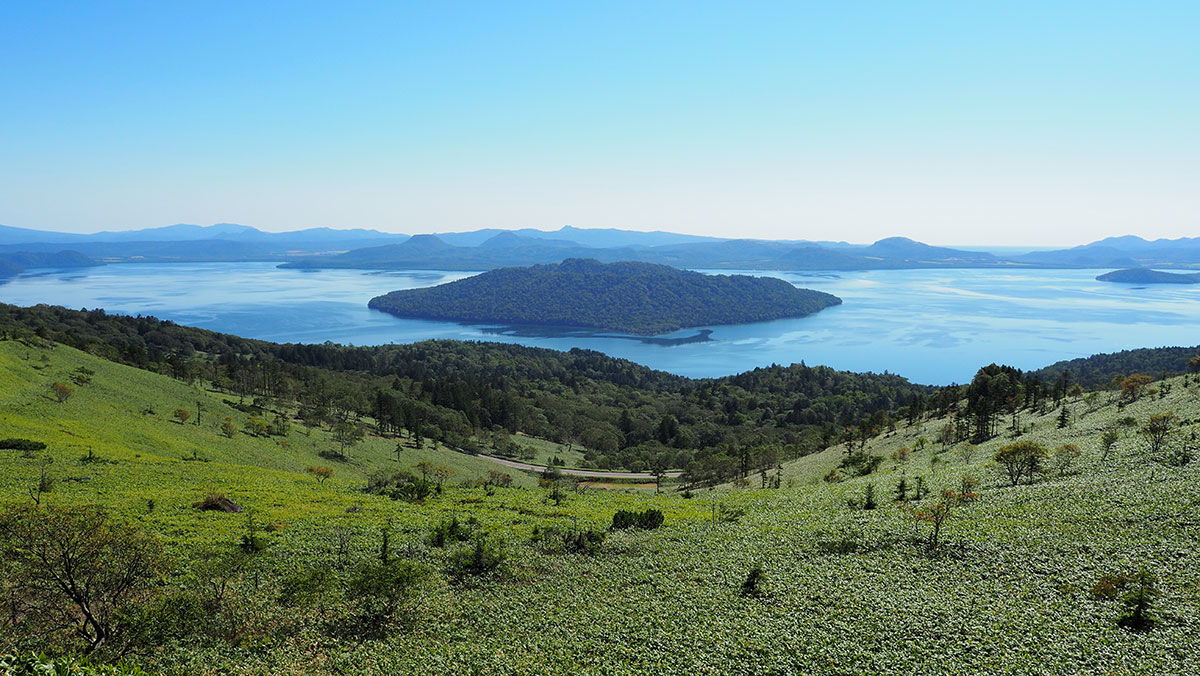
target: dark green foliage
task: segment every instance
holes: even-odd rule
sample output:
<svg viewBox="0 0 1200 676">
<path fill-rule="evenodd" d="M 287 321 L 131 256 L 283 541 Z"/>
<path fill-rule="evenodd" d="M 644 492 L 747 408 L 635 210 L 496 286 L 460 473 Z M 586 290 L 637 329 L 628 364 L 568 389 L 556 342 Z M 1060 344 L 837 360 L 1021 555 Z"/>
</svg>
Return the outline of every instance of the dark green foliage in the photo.
<svg viewBox="0 0 1200 676">
<path fill-rule="evenodd" d="M 561 528 L 555 527 L 539 528 L 535 527 L 531 539 L 534 544 L 547 553 L 560 554 L 577 554 L 594 555 L 599 552 L 607 535 L 607 531 L 601 529 L 579 528 Z"/>
<path fill-rule="evenodd" d="M 596 328 L 648 335 L 670 332 L 684 327 L 741 323 L 808 315 L 842 301 L 831 294 L 798 288 L 780 279 L 747 276 L 708 275 L 655 264 L 628 262 L 605 264 L 589 259 L 568 259 L 561 263 L 520 268 L 502 268 L 439 286 L 397 291 L 371 299 L 369 307 L 401 316 L 450 320 Z"/>
<path fill-rule="evenodd" d="M 1152 373 L 1173 376 L 1188 372 L 1190 359 L 1196 355 L 1200 347 L 1166 347 L 1137 349 L 1094 355 L 1087 357 L 1059 362 L 1030 373 L 1047 381 L 1054 381 L 1064 370 L 1074 373 L 1077 381 L 1087 388 L 1101 388 L 1129 374 L 1140 373 Z"/>
<path fill-rule="evenodd" d="M 354 607 L 361 632 L 367 635 L 382 636 L 394 625 L 406 620 L 412 601 L 419 596 L 421 588 L 431 580 L 431 571 L 423 565 L 410 561 L 395 559 L 385 563 L 370 561 L 360 564 L 353 572 L 346 588 L 346 598 Z"/>
<path fill-rule="evenodd" d="M 1048 452 L 1043 446 L 1035 442 L 1026 441 L 1007 445 L 999 449 L 995 454 L 994 459 L 1004 476 L 1012 486 L 1018 485 L 1022 479 L 1026 479 L 1030 484 L 1045 468 L 1045 462 L 1048 457 Z"/>
<path fill-rule="evenodd" d="M 469 540 L 476 527 L 473 521 L 460 521 L 456 514 L 449 519 L 444 519 L 435 526 L 427 539 L 428 544 L 432 547 L 441 548 L 451 543 Z"/>
<path fill-rule="evenodd" d="M 868 430 L 881 429 L 886 414 L 932 392 L 922 410 L 941 411 L 958 399 L 957 390 L 945 396 L 891 374 L 855 374 L 801 364 L 761 368 L 720 379 L 691 380 L 588 350 L 556 351 L 515 345 L 440 341 L 370 347 L 347 347 L 330 344 L 273 344 L 178 325 L 148 317 L 132 317 L 46 306 L 22 308 L 0 303 L 0 329 L 12 336 L 40 335 L 117 362 L 166 373 L 191 383 L 198 377 L 227 392 L 257 399 L 295 397 L 306 425 L 332 427 L 361 415 L 374 419 L 377 433 L 392 436 L 408 430 L 466 449 L 477 430 L 519 432 L 564 443 L 573 436 L 588 450 L 584 461 L 602 469 L 658 464 L 684 469 L 694 462 L 690 483 L 723 483 L 769 459 L 771 448 L 779 462 L 817 451 L 832 442 L 836 429 L 866 421 Z M 749 466 L 726 450 L 734 446 L 751 451 Z M 331 459 L 340 459 L 340 441 L 326 451 Z M 262 408 L 243 403 L 256 416 L 268 416 Z"/>
<path fill-rule="evenodd" d="M 396 471 L 378 470 L 370 475 L 365 490 L 369 493 L 384 495 L 396 500 L 404 500 L 410 502 L 420 502 L 431 496 L 436 491 L 436 484 L 425 477 L 416 475 L 407 471 Z"/>
<path fill-rule="evenodd" d="M 61 508 L 49 505 L 11 505 L 0 512 L 0 568 L 6 573 L 0 580 L 0 603 L 6 617 L 14 618 L 13 631 L 35 635 L 57 630 L 82 641 L 82 649 L 88 654 L 101 649 L 121 654 L 136 635 L 127 622 L 130 607 L 151 601 L 157 593 L 153 583 L 167 565 L 157 541 L 133 525 L 115 522 L 103 510 L 88 506 Z"/>
<path fill-rule="evenodd" d="M 749 597 L 759 597 L 765 594 L 762 587 L 766 582 L 764 573 L 761 566 L 755 565 L 749 572 L 741 587 L 741 595 Z"/>
<path fill-rule="evenodd" d="M 507 554 L 502 539 L 495 537 L 488 537 L 481 533 L 476 535 L 470 544 L 453 552 L 450 558 L 448 573 L 460 580 L 468 576 L 479 576 L 495 571 L 501 567 L 507 558 Z"/>
<path fill-rule="evenodd" d="M 43 442 L 20 438 L 9 438 L 0 440 L 0 449 L 9 449 L 27 451 L 39 451 L 46 449 L 46 444 Z"/>
<path fill-rule="evenodd" d="M 626 510 L 620 510 L 615 513 L 610 528 L 616 530 L 635 528 L 649 530 L 658 528 L 663 524 L 665 519 L 663 513 L 657 509 L 649 508 L 641 512 Z"/>
<path fill-rule="evenodd" d="M 841 461 L 840 467 L 854 476 L 865 476 L 875 471 L 883 462 L 883 458 L 862 450 L 851 453 Z"/>
<path fill-rule="evenodd" d="M 127 607 L 123 611 L 122 621 L 127 630 L 127 643 L 136 649 L 145 649 L 160 646 L 170 641 L 183 640 L 207 633 L 213 629 L 212 615 L 200 595 L 190 590 L 177 590 L 167 592 L 149 602 Z"/>
<path fill-rule="evenodd" d="M 323 613 L 330 597 L 335 593 L 335 577 L 332 571 L 326 567 L 314 567 L 301 570 L 286 576 L 280 581 L 279 603 L 289 607 L 314 608 Z"/>
<path fill-rule="evenodd" d="M 1098 581 L 1091 591 L 1093 598 L 1100 600 L 1119 601 L 1123 608 L 1123 612 L 1117 623 L 1120 627 L 1137 632 L 1148 632 L 1160 621 L 1154 612 L 1153 605 L 1159 594 L 1156 576 L 1142 568 L 1139 572 L 1131 574 L 1105 575 Z"/>
</svg>

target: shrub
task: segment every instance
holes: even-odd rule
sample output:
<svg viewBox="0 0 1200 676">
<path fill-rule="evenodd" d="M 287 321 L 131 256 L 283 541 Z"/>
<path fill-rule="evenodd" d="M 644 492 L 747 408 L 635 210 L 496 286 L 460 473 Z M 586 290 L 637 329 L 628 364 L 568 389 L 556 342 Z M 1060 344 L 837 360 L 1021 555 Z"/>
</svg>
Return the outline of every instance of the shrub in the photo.
<svg viewBox="0 0 1200 676">
<path fill-rule="evenodd" d="M 1054 465 L 1060 476 L 1065 476 L 1076 459 L 1081 456 L 1081 450 L 1076 444 L 1063 444 L 1056 449 L 1054 459 Z"/>
<path fill-rule="evenodd" d="M 507 554 L 502 540 L 498 538 L 490 538 L 482 534 L 477 534 L 471 544 L 452 553 L 449 564 L 448 573 L 460 580 L 469 575 L 474 576 L 483 575 L 499 569 L 507 558 Z"/>
<path fill-rule="evenodd" d="M 761 566 L 755 565 L 749 572 L 741 587 L 741 595 L 749 597 L 759 597 L 764 594 L 762 587 L 765 581 L 765 576 Z"/>
<path fill-rule="evenodd" d="M 40 451 L 46 449 L 46 444 L 43 442 L 20 438 L 9 438 L 0 440 L 0 449 L 9 449 L 25 451 Z"/>
<path fill-rule="evenodd" d="M 1101 600 L 1119 601 L 1124 608 L 1124 612 L 1117 622 L 1118 626 L 1135 632 L 1146 632 L 1152 630 L 1159 620 L 1153 610 L 1153 605 L 1158 593 L 1156 576 L 1143 569 L 1133 574 L 1104 575 L 1091 590 L 1092 597 Z"/>
<path fill-rule="evenodd" d="M 57 381 L 50 385 L 50 389 L 55 399 L 60 403 L 64 403 L 74 394 L 74 388 Z"/>
<path fill-rule="evenodd" d="M 1176 427 L 1177 419 L 1173 413 L 1163 413 L 1150 416 L 1146 423 L 1140 431 L 1150 445 L 1151 453 L 1157 454 L 1161 451 Z"/>
<path fill-rule="evenodd" d="M 611 526 L 611 530 L 619 530 L 634 527 L 647 530 L 655 529 L 661 526 L 666 519 L 659 509 L 649 508 L 641 512 L 620 510 L 614 514 Z"/>
<path fill-rule="evenodd" d="M 1023 441 L 1005 446 L 997 451 L 994 458 L 1012 486 L 1016 486 L 1024 477 L 1031 484 L 1035 477 L 1044 470 L 1044 461 L 1048 454 L 1043 446 L 1035 442 Z"/>
<path fill-rule="evenodd" d="M 325 608 L 325 601 L 333 593 L 334 579 L 332 571 L 326 567 L 314 567 L 301 570 L 284 577 L 280 585 L 279 604 L 290 607 L 315 608 L 323 615 Z"/>
<path fill-rule="evenodd" d="M 846 470 L 854 476 L 865 476 L 875 471 L 883 461 L 882 457 L 874 455 L 868 452 L 860 450 L 853 453 L 844 458 L 839 467 Z"/>
<path fill-rule="evenodd" d="M 125 612 L 133 606 L 151 601 L 155 595 L 154 581 L 166 570 L 166 560 L 157 541 L 135 525 L 115 522 L 102 510 L 92 506 L 77 506 L 67 509 L 50 506 L 11 505 L 0 516 L 0 541 L 7 543 L 0 552 L 6 573 L 0 581 L 0 604 L 8 605 L 6 615 L 15 619 L 17 626 L 38 635 L 57 629 L 83 641 L 87 654 L 105 648 L 120 654 L 131 635 Z"/>
<path fill-rule="evenodd" d="M 435 489 L 434 483 L 423 477 L 419 477 L 407 471 L 391 471 L 381 470 L 373 473 L 369 476 L 365 490 L 370 493 L 387 496 L 395 500 L 404 500 L 410 502 L 420 502 L 431 495 Z"/>
<path fill-rule="evenodd" d="M 319 484 L 323 485 L 325 481 L 332 477 L 334 473 L 331 468 L 323 466 L 309 466 L 306 471 L 313 476 L 317 480 Z"/>
<path fill-rule="evenodd" d="M 472 522 L 460 522 L 456 514 L 448 520 L 443 520 L 435 526 L 426 540 L 431 547 L 440 548 L 445 547 L 448 543 L 465 541 L 469 540 L 474 529 Z"/>
<path fill-rule="evenodd" d="M 578 528 L 564 529 L 553 527 L 541 529 L 535 527 L 532 538 L 533 543 L 547 553 L 560 554 L 577 554 L 594 555 L 599 552 L 607 535 L 607 531 L 600 529 L 582 529 Z"/>
<path fill-rule="evenodd" d="M 399 559 L 394 559 L 386 563 L 371 561 L 362 563 L 354 571 L 346 588 L 346 597 L 353 605 L 360 622 L 359 626 L 365 633 L 384 634 L 394 624 L 407 620 L 411 602 L 419 596 L 421 590 L 431 578 L 431 573 L 426 567 L 415 562 Z"/>
</svg>

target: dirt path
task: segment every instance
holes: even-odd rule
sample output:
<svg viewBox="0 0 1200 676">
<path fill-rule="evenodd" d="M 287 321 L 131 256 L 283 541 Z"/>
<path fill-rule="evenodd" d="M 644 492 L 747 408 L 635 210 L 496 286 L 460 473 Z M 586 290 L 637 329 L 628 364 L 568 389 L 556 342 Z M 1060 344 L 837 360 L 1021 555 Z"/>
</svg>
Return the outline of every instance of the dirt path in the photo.
<svg viewBox="0 0 1200 676">
<path fill-rule="evenodd" d="M 643 479 L 652 480 L 656 477 L 652 473 L 636 472 L 622 472 L 558 468 L 562 474 L 587 478 L 610 479 Z M 477 456 L 487 459 L 510 468 L 541 472 L 545 470 L 545 466 L 537 465 L 510 460 L 483 454 Z M 670 471 L 664 473 L 663 477 L 674 478 L 679 477 L 682 473 L 681 471 Z"/>
</svg>

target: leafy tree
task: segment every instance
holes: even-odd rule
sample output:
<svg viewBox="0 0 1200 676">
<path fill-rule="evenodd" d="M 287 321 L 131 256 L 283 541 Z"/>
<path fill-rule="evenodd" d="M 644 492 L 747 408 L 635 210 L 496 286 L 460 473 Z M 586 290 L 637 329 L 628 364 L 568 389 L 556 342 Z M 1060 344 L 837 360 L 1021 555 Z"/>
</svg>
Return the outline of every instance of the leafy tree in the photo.
<svg viewBox="0 0 1200 676">
<path fill-rule="evenodd" d="M 367 561 L 361 564 L 355 569 L 347 585 L 346 597 L 356 609 L 360 624 L 365 633 L 373 635 L 385 635 L 392 626 L 405 620 L 412 606 L 432 577 L 431 571 L 421 563 L 400 559 L 392 559 L 386 562 Z"/>
<path fill-rule="evenodd" d="M 437 491 L 441 493 L 445 481 L 453 474 L 453 470 L 444 466 L 434 466 L 432 470 L 432 474 L 436 482 Z"/>
<path fill-rule="evenodd" d="M 182 425 L 187 423 L 191 416 L 190 412 L 185 409 L 181 408 L 177 408 L 173 413 L 173 417 Z"/>
<path fill-rule="evenodd" d="M 1063 444 L 1056 449 L 1053 461 L 1055 466 L 1060 476 L 1065 476 L 1071 465 L 1081 456 L 1082 452 L 1080 448 L 1074 444 Z"/>
<path fill-rule="evenodd" d="M 232 438 L 236 432 L 236 428 L 231 417 L 227 416 L 221 424 L 220 427 L 220 431 L 228 438 Z"/>
<path fill-rule="evenodd" d="M 1038 473 L 1043 472 L 1044 462 L 1048 455 L 1047 450 L 1040 444 L 1030 441 L 1022 441 L 1002 447 L 995 454 L 994 459 L 1002 469 L 1011 485 L 1016 487 L 1023 477 L 1031 483 Z"/>
<path fill-rule="evenodd" d="M 268 433 L 273 436 L 287 436 L 291 428 L 291 423 L 286 415 L 277 413 L 269 424 Z"/>
<path fill-rule="evenodd" d="M 0 584 L 4 591 L 0 603 L 7 604 L 9 617 L 16 618 L 20 626 L 34 633 L 64 629 L 84 642 L 84 651 L 90 654 L 104 647 L 119 654 L 128 648 L 123 639 L 130 628 L 124 623 L 125 611 L 154 597 L 156 578 L 168 568 L 158 542 L 135 525 L 113 521 L 106 512 L 92 506 L 75 506 L 71 508 L 17 506 L 0 511 L 0 559 L 6 564 Z"/>
<path fill-rule="evenodd" d="M 1101 442 L 1103 450 L 1101 461 L 1105 463 L 1112 448 L 1119 439 L 1120 435 L 1118 431 L 1110 428 L 1105 430 L 1102 434 L 1101 438 Z"/>
<path fill-rule="evenodd" d="M 309 466 L 306 471 L 314 476 L 320 485 L 324 485 L 325 481 L 332 477 L 334 473 L 333 469 L 325 466 Z"/>
<path fill-rule="evenodd" d="M 51 392 L 55 399 L 60 403 L 64 403 L 71 398 L 75 390 L 71 387 L 60 382 L 56 381 L 50 385 Z"/>
<path fill-rule="evenodd" d="M 1143 569 L 1133 574 L 1105 575 L 1094 585 L 1091 591 L 1092 597 L 1101 600 L 1119 601 L 1124 607 L 1124 612 L 1118 621 L 1118 625 L 1131 631 L 1142 632 L 1150 631 L 1159 621 L 1153 610 L 1153 604 L 1158 595 L 1157 577 Z"/>
<path fill-rule="evenodd" d="M 1120 384 L 1123 400 L 1129 402 L 1136 401 L 1142 394 L 1146 386 L 1153 380 L 1151 376 L 1142 374 L 1134 374 L 1123 379 Z"/>
<path fill-rule="evenodd" d="M 1176 427 L 1177 419 L 1173 413 L 1152 414 L 1140 431 L 1150 446 L 1151 453 L 1158 454 L 1164 446 Z"/>
<path fill-rule="evenodd" d="M 343 459 L 347 457 L 346 453 L 346 449 L 354 446 L 363 440 L 364 436 L 364 432 L 360 426 L 354 423 L 348 422 L 341 422 L 334 425 L 333 432 L 333 438 L 339 445 L 339 456 Z"/>
<path fill-rule="evenodd" d="M 910 508 L 910 514 L 917 520 L 930 524 L 931 530 L 927 540 L 928 547 L 932 550 L 937 550 L 940 546 L 940 537 L 943 526 L 948 519 L 954 507 L 961 505 L 964 501 L 963 494 L 950 490 L 944 490 L 941 499 L 925 509 Z"/>
</svg>

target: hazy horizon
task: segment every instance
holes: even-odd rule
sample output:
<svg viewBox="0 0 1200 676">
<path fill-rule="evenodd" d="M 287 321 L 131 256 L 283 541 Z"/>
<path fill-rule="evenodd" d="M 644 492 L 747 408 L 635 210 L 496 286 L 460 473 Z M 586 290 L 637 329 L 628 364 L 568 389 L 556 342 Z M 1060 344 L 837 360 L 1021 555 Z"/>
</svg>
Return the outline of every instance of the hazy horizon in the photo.
<svg viewBox="0 0 1200 676">
<path fill-rule="evenodd" d="M 1200 4 L 1011 3 L 985 7 L 946 1 L 901 4 L 539 3 L 297 5 L 293 3 L 100 3 L 69 6 L 9 3 L 0 13 L 0 84 L 10 104 L 0 112 L 6 160 L 0 170 L 0 224 L 68 232 L 148 228 L 173 223 L 245 222 L 268 232 L 330 226 L 410 233 L 559 226 L 667 231 L 709 236 L 870 242 L 889 236 L 964 246 L 1069 246 L 1128 233 L 1151 239 L 1196 235 L 1200 221 L 1200 41 L 1194 40 Z"/>
<path fill-rule="evenodd" d="M 891 237 L 910 237 L 902 232 L 868 241 L 856 241 L 826 237 L 774 239 L 765 237 L 712 235 L 687 232 L 676 230 L 620 228 L 611 228 L 600 226 L 594 228 L 569 225 L 559 226 L 490 227 L 452 230 L 403 232 L 383 230 L 379 228 L 367 226 L 311 226 L 311 228 L 324 228 L 337 231 L 374 230 L 383 234 L 412 236 L 419 235 L 434 235 L 471 232 L 481 230 L 499 230 L 506 231 L 535 230 L 546 233 L 557 233 L 567 226 L 582 230 L 605 230 L 612 229 L 636 232 L 667 232 L 675 234 L 734 239 L 773 241 L 808 241 L 867 246 L 877 241 Z M 1038 245 L 943 242 L 916 240 L 929 245 L 966 250 L 989 251 L 1003 251 L 1014 255 L 1028 251 L 1067 248 L 1088 244 L 1103 238 L 1059 245 Z M 28 230 L 37 230 L 49 233 L 65 233 L 83 235 L 126 232 L 177 226 L 213 227 L 224 225 L 251 227 L 263 232 L 276 234 L 301 231 L 310 228 L 278 229 L 270 230 L 256 225 L 223 221 L 206 225 L 180 222 L 147 227 L 79 230 L 52 230 L 40 228 L 22 228 Z M 1149 241 L 1161 238 L 1142 237 Z M 19 227 L 4 223 L 0 226 Z"/>
</svg>

